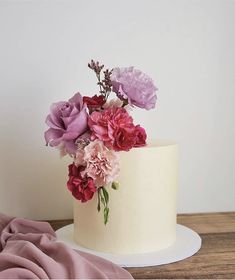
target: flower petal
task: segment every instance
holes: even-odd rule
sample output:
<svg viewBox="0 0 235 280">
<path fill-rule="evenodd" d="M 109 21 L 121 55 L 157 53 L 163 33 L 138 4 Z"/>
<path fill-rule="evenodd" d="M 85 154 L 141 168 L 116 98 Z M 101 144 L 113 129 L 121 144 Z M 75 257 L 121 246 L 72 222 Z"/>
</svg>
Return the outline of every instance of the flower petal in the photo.
<svg viewBox="0 0 235 280">
<path fill-rule="evenodd" d="M 52 115 L 48 115 L 45 122 L 46 122 L 47 125 L 52 128 L 57 129 L 61 129 L 61 124 L 58 125 L 59 121 L 58 120 L 54 121 L 53 120 Z"/>
<path fill-rule="evenodd" d="M 73 140 L 69 141 L 63 141 L 64 147 L 67 153 L 71 155 L 77 154 L 76 153 L 77 147 L 75 143 L 75 141 L 71 141 Z"/>
<path fill-rule="evenodd" d="M 44 134 L 44 135 L 46 142 L 47 146 L 49 144 L 51 146 L 55 146 L 59 145 L 62 139 L 63 131 L 61 130 L 51 128 L 47 130 Z"/>
<path fill-rule="evenodd" d="M 83 134 L 87 129 L 87 123 L 88 115 L 86 110 L 87 110 L 86 106 L 84 106 L 81 112 L 76 116 L 72 122 L 68 124 L 67 129 L 63 136 L 63 139 L 66 140 L 76 139 L 79 135 Z"/>
<path fill-rule="evenodd" d="M 83 105 L 83 100 L 81 95 L 78 91 L 78 93 L 76 93 L 73 97 L 69 99 L 69 102 L 75 104 L 78 109 L 81 110 Z"/>
<path fill-rule="evenodd" d="M 61 107 L 62 107 L 68 102 L 63 101 L 59 101 L 61 102 L 54 103 L 51 105 L 50 110 L 51 114 L 49 115 L 51 115 L 51 119 L 53 123 L 59 127 L 61 127 L 63 124 L 61 118 L 61 110 L 60 112 Z"/>
<path fill-rule="evenodd" d="M 97 125 L 93 125 L 92 128 L 94 132 L 95 133 L 101 135 L 107 135 L 107 129 L 101 126 Z"/>
</svg>

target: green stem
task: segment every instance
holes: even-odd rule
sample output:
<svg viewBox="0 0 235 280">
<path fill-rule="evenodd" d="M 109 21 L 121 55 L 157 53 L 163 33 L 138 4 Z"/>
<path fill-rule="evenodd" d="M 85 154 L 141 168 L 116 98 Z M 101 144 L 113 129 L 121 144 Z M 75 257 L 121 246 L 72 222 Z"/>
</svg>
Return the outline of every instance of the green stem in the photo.
<svg viewBox="0 0 235 280">
<path fill-rule="evenodd" d="M 97 209 L 99 213 L 100 211 L 100 190 L 98 190 L 98 202 Z"/>
<path fill-rule="evenodd" d="M 104 219 L 104 224 L 106 225 L 108 221 L 109 211 L 108 205 L 109 199 L 109 195 L 107 191 L 104 187 L 100 187 L 98 191 L 98 204 L 97 208 L 99 212 L 100 206 L 100 200 L 101 202 L 102 203 L 104 207 L 103 211 Z"/>
</svg>

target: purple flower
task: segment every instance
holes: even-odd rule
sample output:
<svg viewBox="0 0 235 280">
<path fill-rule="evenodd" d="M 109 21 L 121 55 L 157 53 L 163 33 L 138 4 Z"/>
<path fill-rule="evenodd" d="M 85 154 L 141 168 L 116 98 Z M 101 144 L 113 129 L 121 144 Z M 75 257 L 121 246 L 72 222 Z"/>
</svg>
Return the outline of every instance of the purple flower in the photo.
<svg viewBox="0 0 235 280">
<path fill-rule="evenodd" d="M 77 148 L 75 142 L 77 138 L 78 138 L 87 131 L 87 121 L 88 117 L 87 108 L 85 104 L 83 104 L 82 97 L 80 93 L 76 93 L 68 102 L 64 101 L 57 102 L 52 104 L 50 109 L 50 113 L 46 119 L 46 123 L 50 128 L 45 132 L 45 136 L 46 144 L 52 146 L 57 146 L 61 149 L 62 147 L 64 151 L 70 154 L 75 154 Z"/>
<path fill-rule="evenodd" d="M 156 93 L 157 89 L 154 85 L 152 79 L 139 70 L 133 68 L 135 67 L 126 67 L 124 68 L 114 68 L 112 72 L 111 78 L 113 89 L 113 91 L 117 94 L 120 99 L 128 100 L 129 104 L 142 108 L 149 110 L 155 107 L 157 98 Z"/>
</svg>

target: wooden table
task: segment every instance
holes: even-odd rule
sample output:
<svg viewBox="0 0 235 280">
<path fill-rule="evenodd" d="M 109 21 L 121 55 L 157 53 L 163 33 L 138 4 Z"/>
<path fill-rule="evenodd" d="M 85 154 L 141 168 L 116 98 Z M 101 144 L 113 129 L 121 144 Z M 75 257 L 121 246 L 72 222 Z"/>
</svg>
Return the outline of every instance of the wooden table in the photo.
<svg viewBox="0 0 235 280">
<path fill-rule="evenodd" d="M 235 279 L 235 212 L 227 212 L 225 213 L 191 214 L 184 214 L 178 215 L 178 223 L 189 227 L 199 233 L 202 239 L 202 247 L 200 251 L 193 256 L 182 261 L 171 264 L 152 267 L 140 268 L 129 268 L 127 269 L 135 279 L 185 279 Z M 62 221 L 49 221 L 55 230 L 67 224 L 72 223 L 72 220 L 64 220 Z"/>
</svg>

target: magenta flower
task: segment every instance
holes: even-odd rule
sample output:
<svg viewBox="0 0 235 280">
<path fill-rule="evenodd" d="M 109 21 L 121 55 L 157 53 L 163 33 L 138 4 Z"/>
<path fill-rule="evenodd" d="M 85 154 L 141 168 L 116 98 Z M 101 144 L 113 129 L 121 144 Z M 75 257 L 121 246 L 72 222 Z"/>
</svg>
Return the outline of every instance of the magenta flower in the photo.
<svg viewBox="0 0 235 280">
<path fill-rule="evenodd" d="M 75 154 L 77 148 L 75 142 L 77 138 L 78 138 L 87 131 L 87 121 L 88 117 L 87 108 L 83 103 L 81 93 L 77 93 L 68 101 L 62 101 L 52 104 L 50 109 L 50 113 L 46 119 L 46 123 L 50 128 L 45 132 L 44 137 L 45 135 L 46 144 L 55 147 L 55 146 L 62 147 L 64 151 L 70 154 Z"/>
<path fill-rule="evenodd" d="M 135 69 L 132 67 L 126 67 L 124 68 L 114 68 L 112 72 L 111 78 L 113 90 L 118 96 L 120 98 L 124 100 L 128 100 L 128 103 L 135 106 L 149 110 L 155 107 L 157 98 L 156 93 L 157 89 L 154 84 L 151 78 L 139 70 Z"/>
</svg>

